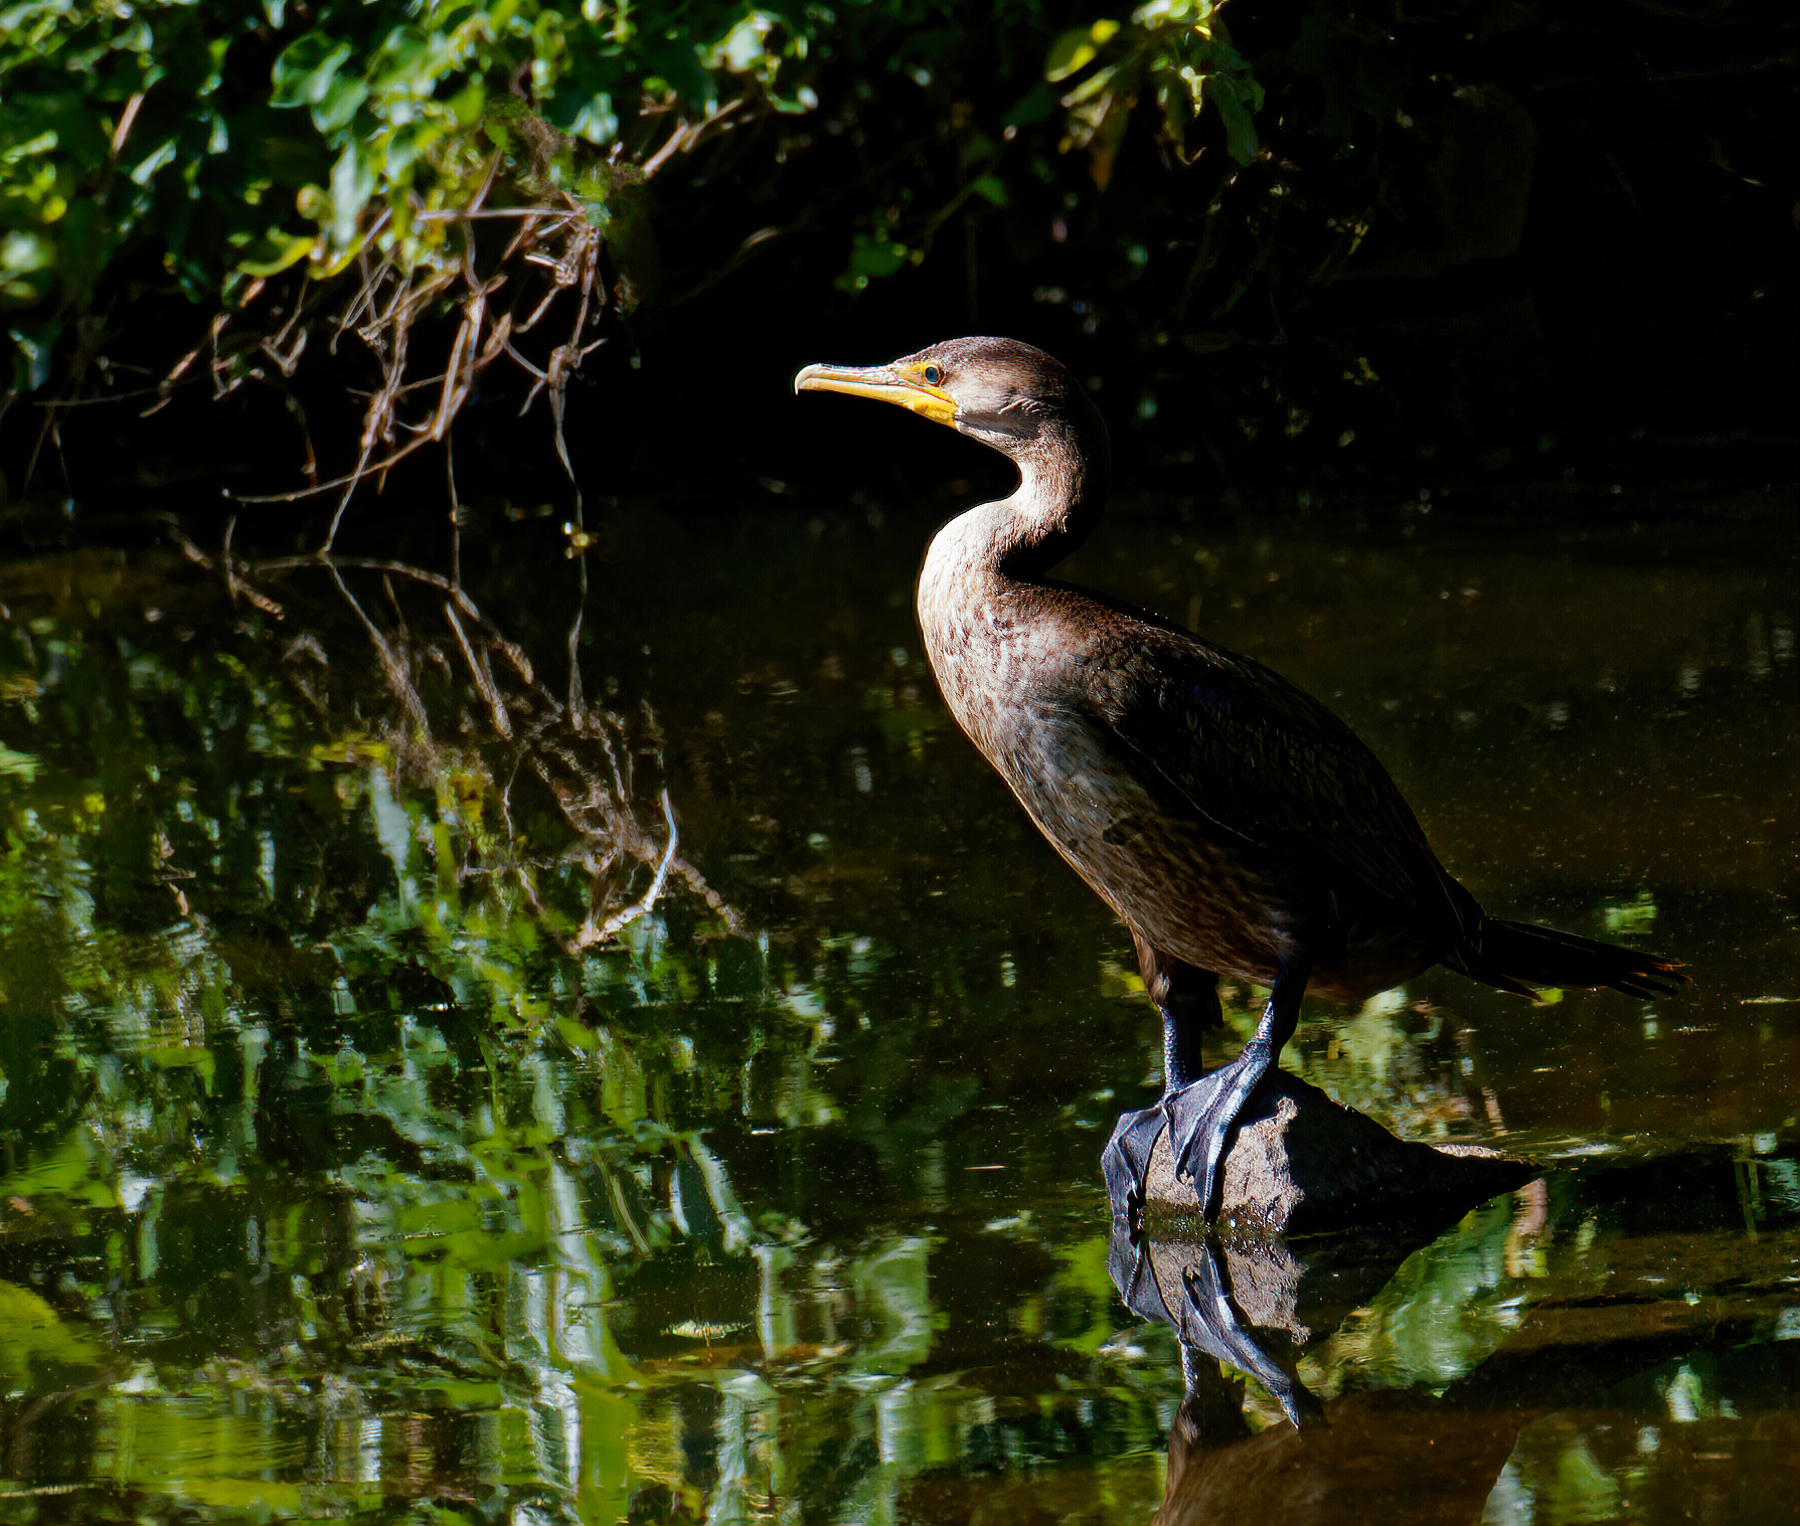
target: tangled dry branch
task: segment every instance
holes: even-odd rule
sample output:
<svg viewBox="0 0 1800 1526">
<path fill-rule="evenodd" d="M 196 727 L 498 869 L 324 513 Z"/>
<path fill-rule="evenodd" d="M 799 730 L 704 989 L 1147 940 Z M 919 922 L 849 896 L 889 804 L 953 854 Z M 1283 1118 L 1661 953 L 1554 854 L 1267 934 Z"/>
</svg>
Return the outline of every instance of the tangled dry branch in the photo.
<svg viewBox="0 0 1800 1526">
<path fill-rule="evenodd" d="M 216 316 L 205 339 L 179 360 L 160 384 L 154 412 L 194 373 L 203 356 L 216 398 L 274 371 L 291 378 L 313 334 L 329 328 L 333 355 L 347 336 L 359 341 L 377 368 L 380 383 L 366 394 L 356 460 L 349 470 L 321 481 L 310 437 L 306 449 L 307 486 L 280 493 L 241 496 L 244 503 L 290 501 L 333 491 L 340 496 L 318 555 L 329 555 L 353 495 L 366 480 L 381 483 L 394 466 L 428 444 L 448 445 L 452 426 L 485 370 L 505 358 L 533 379 L 521 412 L 547 395 L 558 457 L 575 483 L 563 431 L 567 385 L 585 357 L 606 341 L 599 322 L 612 306 L 603 270 L 604 238 L 579 204 L 565 194 L 555 201 L 516 207 L 489 207 L 501 160 L 496 153 L 480 189 L 465 208 L 415 213 L 417 221 L 449 223 L 442 258 L 412 266 L 381 250 L 392 213 L 384 213 L 362 245 L 352 282 L 307 283 L 279 328 L 242 346 L 229 344 L 233 328 L 253 329 L 256 305 L 271 288 L 265 280 L 252 283 L 235 308 Z M 420 364 L 413 343 L 420 320 L 448 313 L 456 326 L 442 366 Z M 481 229 L 512 224 L 505 241 L 484 239 Z"/>
</svg>

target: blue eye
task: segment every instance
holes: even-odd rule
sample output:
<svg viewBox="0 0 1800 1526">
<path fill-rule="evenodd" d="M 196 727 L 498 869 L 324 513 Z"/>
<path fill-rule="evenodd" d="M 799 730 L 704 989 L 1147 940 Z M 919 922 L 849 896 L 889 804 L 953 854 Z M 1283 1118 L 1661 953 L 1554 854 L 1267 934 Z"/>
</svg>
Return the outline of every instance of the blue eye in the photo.
<svg viewBox="0 0 1800 1526">
<path fill-rule="evenodd" d="M 935 386 L 941 383 L 944 374 L 942 368 L 934 364 L 925 367 L 922 373 L 923 378 L 927 384 Z"/>
</svg>

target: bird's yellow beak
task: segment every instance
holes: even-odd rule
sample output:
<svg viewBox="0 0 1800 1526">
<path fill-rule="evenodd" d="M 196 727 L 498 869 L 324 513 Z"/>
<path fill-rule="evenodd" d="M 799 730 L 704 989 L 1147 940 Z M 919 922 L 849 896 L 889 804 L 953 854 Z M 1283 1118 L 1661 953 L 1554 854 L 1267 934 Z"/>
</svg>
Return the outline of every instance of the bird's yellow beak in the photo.
<svg viewBox="0 0 1800 1526">
<path fill-rule="evenodd" d="M 794 380 L 795 393 L 810 390 L 838 392 L 899 405 L 940 424 L 952 425 L 956 417 L 958 404 L 949 393 L 902 368 L 893 365 L 859 368 L 812 364 L 799 371 Z"/>
</svg>

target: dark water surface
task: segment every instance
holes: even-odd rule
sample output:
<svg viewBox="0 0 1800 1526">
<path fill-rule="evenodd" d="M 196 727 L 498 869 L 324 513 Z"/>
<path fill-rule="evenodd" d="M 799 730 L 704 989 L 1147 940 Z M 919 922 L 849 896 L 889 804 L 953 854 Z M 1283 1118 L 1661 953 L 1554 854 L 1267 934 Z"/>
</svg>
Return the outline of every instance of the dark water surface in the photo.
<svg viewBox="0 0 1800 1526">
<path fill-rule="evenodd" d="M 1297 1436 L 1263 1388 L 1203 1363 L 1188 1405 L 1174 1333 L 1128 1312 L 1113 1288 L 1099 1153 L 1115 1114 L 1156 1094 L 1159 1034 L 1122 931 L 1042 842 L 946 719 L 919 654 L 908 599 L 931 516 L 865 504 L 825 517 L 761 506 L 684 521 L 622 511 L 593 564 L 582 641 L 586 705 L 569 705 L 564 647 L 576 578 L 548 521 L 473 528 L 462 551 L 477 614 L 413 579 L 360 568 L 218 571 L 166 553 L 51 552 L 0 567 L 0 1088 L 0 1513 L 4 1518 L 1021 1523 L 1244 1520 L 1779 1522 L 1800 1516 L 1800 982 L 1795 894 L 1796 589 L 1790 534 L 1763 518 L 1579 531 L 1556 510 L 1474 525 L 1396 505 L 1371 528 L 1296 521 L 1223 531 L 1179 512 L 1122 509 L 1066 574 L 1158 608 L 1276 667 L 1334 705 L 1389 763 L 1451 866 L 1494 911 L 1647 945 L 1690 961 L 1696 988 L 1652 1005 L 1576 991 L 1536 1008 L 1437 971 L 1356 1011 L 1309 1006 L 1288 1066 L 1409 1138 L 1492 1142 L 1552 1164 L 1543 1181 L 1482 1206 L 1287 1339 L 1329 1425 Z"/>
</svg>

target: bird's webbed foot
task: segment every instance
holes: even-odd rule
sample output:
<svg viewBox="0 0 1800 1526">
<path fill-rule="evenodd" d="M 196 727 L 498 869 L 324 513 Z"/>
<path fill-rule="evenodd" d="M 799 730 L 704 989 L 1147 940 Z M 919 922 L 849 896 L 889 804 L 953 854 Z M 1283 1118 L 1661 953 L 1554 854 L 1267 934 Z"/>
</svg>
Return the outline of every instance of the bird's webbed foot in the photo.
<svg viewBox="0 0 1800 1526">
<path fill-rule="evenodd" d="M 1243 1055 L 1165 1098 L 1156 1112 L 1167 1125 L 1178 1180 L 1191 1179 L 1195 1197 L 1205 1218 L 1212 1218 L 1229 1140 L 1242 1109 L 1269 1068 L 1269 1060 Z"/>
<path fill-rule="evenodd" d="M 1140 1226 L 1149 1166 L 1155 1142 L 1167 1126 L 1163 1106 L 1159 1105 L 1121 1116 L 1103 1153 L 1102 1166 L 1113 1214 L 1126 1219 L 1134 1232 Z"/>
<path fill-rule="evenodd" d="M 1203 1217 L 1212 1218 L 1230 1137 L 1244 1108 L 1294 1030 L 1311 965 L 1302 959 L 1284 959 L 1256 1032 L 1233 1061 L 1165 1096 L 1159 1110 L 1167 1117 L 1177 1179 L 1191 1179 Z"/>
<path fill-rule="evenodd" d="M 1215 975 L 1159 950 L 1145 934 L 1134 928 L 1133 937 L 1146 989 L 1162 1015 L 1164 1027 L 1164 1100 L 1156 1106 L 1120 1117 L 1103 1154 L 1103 1170 L 1114 1215 L 1128 1220 L 1134 1231 L 1140 1226 L 1150 1163 L 1156 1140 L 1169 1124 L 1163 1107 L 1171 1096 L 1201 1074 L 1202 1043 L 1205 1033 L 1222 1025 Z"/>
</svg>

